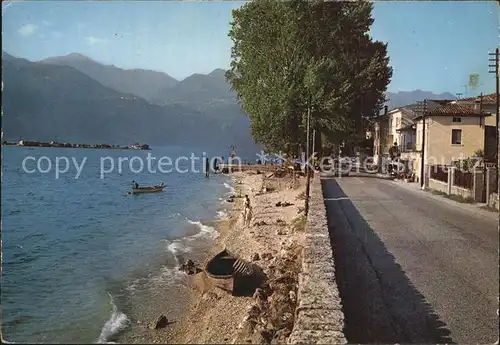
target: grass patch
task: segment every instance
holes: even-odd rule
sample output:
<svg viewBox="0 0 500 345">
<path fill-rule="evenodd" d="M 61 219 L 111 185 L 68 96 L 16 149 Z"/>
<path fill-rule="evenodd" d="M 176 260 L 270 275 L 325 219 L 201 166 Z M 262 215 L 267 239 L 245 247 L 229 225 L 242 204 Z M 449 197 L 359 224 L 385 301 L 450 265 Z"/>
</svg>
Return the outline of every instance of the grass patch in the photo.
<svg viewBox="0 0 500 345">
<path fill-rule="evenodd" d="M 455 195 L 453 194 L 449 195 L 444 192 L 436 190 L 431 190 L 431 192 L 432 194 L 441 196 L 457 202 L 470 204 L 474 204 L 476 203 L 473 197 L 466 197 L 459 195 Z"/>
<path fill-rule="evenodd" d="M 443 196 L 447 196 L 448 195 L 444 192 L 436 190 L 432 190 L 431 193 L 435 195 Z"/>
<path fill-rule="evenodd" d="M 470 197 L 464 197 L 460 195 L 446 195 L 446 197 L 457 202 L 463 203 L 474 204 L 475 202 L 474 198 Z"/>
<path fill-rule="evenodd" d="M 296 218 L 292 221 L 292 224 L 294 231 L 301 231 L 301 232 L 305 231 L 305 229 L 307 218 L 305 215 L 303 215 Z"/>
<path fill-rule="evenodd" d="M 488 205 L 484 206 L 479 207 L 484 210 L 486 210 L 492 212 L 498 213 L 499 211 L 499 210 L 490 206 L 486 206 Z"/>
</svg>

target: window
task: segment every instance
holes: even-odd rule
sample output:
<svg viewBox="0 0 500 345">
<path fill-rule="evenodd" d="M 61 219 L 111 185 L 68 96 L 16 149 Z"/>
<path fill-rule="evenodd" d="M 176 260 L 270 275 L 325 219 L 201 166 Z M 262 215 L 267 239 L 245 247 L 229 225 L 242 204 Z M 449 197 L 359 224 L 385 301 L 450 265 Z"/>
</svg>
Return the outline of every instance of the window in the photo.
<svg viewBox="0 0 500 345">
<path fill-rule="evenodd" d="M 455 145 L 461 145 L 462 143 L 461 137 L 462 131 L 463 130 L 457 129 L 452 129 L 452 144 Z"/>
<path fill-rule="evenodd" d="M 396 120 L 396 127 L 399 128 L 401 124 L 401 118 L 398 117 Z"/>
<path fill-rule="evenodd" d="M 456 123 L 461 123 L 461 117 L 453 117 L 453 121 L 451 122 Z"/>
</svg>

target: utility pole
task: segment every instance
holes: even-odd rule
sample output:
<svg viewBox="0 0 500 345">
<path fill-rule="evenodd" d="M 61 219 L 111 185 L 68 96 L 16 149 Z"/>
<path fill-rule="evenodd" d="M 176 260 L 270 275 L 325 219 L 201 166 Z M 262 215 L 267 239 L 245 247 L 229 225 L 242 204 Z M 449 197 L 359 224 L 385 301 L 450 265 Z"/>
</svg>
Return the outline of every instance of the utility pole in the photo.
<svg viewBox="0 0 500 345">
<path fill-rule="evenodd" d="M 420 181 L 420 185 L 422 189 L 424 189 L 425 183 L 425 166 L 424 162 L 425 156 L 425 117 L 427 109 L 427 99 L 425 99 L 422 103 L 421 109 L 422 113 L 422 134 L 421 155 L 421 164 Z"/>
<path fill-rule="evenodd" d="M 378 132 L 378 138 L 377 148 L 378 152 L 377 159 L 377 171 L 378 173 L 382 173 L 382 136 L 386 133 L 382 133 L 382 127 L 381 123 L 386 120 L 385 116 L 387 116 L 388 112 L 388 107 L 386 104 L 384 107 L 384 115 L 383 113 L 384 119 L 382 120 L 378 119 L 378 121 L 376 124 L 377 128 L 378 126 L 378 131 L 376 129 L 376 132 Z"/>
<path fill-rule="evenodd" d="M 315 152 L 315 140 L 316 130 L 313 130 L 312 143 L 312 153 L 314 156 Z"/>
<path fill-rule="evenodd" d="M 489 68 L 494 67 L 493 71 L 488 71 L 495 74 L 496 82 L 496 135 L 497 157 L 496 171 L 497 191 L 498 195 L 500 195 L 500 182 L 499 178 L 500 158 L 500 148 L 499 143 L 500 143 L 499 139 L 500 135 L 499 128 L 499 116 L 500 116 L 499 112 L 500 108 L 499 99 L 499 48 L 496 48 L 495 53 L 489 53 L 489 57 L 490 56 L 494 55 L 494 59 L 489 59 L 490 62 L 495 62 L 495 66 L 489 65 Z M 500 219 L 499 221 L 499 231 L 500 229 Z"/>
<path fill-rule="evenodd" d="M 308 214 L 309 209 L 310 187 L 310 174 L 308 161 L 309 159 L 309 146 L 310 136 L 309 138 L 310 132 L 310 124 L 311 102 L 311 97 L 309 96 L 308 104 L 307 117 L 306 139 L 306 163 L 305 170 L 307 178 L 306 187 L 305 213 L 306 217 Z"/>
</svg>

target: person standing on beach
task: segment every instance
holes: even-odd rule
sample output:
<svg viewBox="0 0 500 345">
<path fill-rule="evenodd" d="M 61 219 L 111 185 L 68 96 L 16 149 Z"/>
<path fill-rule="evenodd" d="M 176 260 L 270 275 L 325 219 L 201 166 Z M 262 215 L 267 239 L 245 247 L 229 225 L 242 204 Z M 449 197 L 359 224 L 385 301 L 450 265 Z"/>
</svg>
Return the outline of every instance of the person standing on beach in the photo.
<svg viewBox="0 0 500 345">
<path fill-rule="evenodd" d="M 243 217 L 244 225 L 249 225 L 251 221 L 253 215 L 249 197 L 248 195 L 245 195 L 245 199 L 243 209 Z"/>
</svg>

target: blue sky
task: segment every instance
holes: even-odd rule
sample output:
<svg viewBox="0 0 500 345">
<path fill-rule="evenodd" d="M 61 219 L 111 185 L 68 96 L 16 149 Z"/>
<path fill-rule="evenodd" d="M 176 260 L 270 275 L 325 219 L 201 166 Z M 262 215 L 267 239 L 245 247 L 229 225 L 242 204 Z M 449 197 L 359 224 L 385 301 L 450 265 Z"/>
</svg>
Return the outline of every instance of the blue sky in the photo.
<svg viewBox="0 0 500 345">
<path fill-rule="evenodd" d="M 232 9 L 240 7 L 244 2 L 138 2 L 125 1 L 89 2 L 36 1 L 26 2 L 2 3 L 2 21 L 3 49 L 11 54 L 34 61 L 53 56 L 65 55 L 74 52 L 82 53 L 102 63 L 115 65 L 122 68 L 141 68 L 162 71 L 178 79 L 182 79 L 194 73 L 208 73 L 217 68 L 229 68 L 231 42 L 227 36 Z M 373 14 L 375 21 L 370 32 L 374 38 L 388 43 L 389 56 L 395 72 L 388 90 L 393 92 L 419 89 L 437 92 L 466 93 L 470 96 L 478 92 L 494 92 L 494 74 L 488 74 L 488 54 L 499 45 L 499 7 L 495 1 L 460 2 L 446 1 L 431 2 L 376 2 Z M 481 86 L 475 91 L 465 87 L 470 73 L 479 73 Z"/>
</svg>

